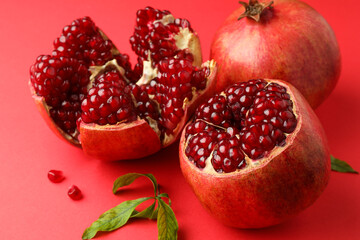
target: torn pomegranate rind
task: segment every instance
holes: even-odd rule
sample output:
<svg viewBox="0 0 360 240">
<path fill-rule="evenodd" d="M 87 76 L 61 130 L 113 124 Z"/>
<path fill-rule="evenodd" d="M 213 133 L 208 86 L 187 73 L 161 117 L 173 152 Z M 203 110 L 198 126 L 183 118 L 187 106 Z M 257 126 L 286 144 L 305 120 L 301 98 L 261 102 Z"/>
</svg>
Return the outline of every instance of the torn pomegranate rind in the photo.
<svg viewBox="0 0 360 240">
<path fill-rule="evenodd" d="M 101 126 L 94 124 L 88 124 L 80 123 L 80 133 L 81 131 L 80 139 L 86 139 L 85 141 L 81 141 L 82 147 L 85 153 L 98 159 L 112 161 L 110 160 L 131 159 L 141 158 L 152 154 L 160 150 L 161 144 L 159 137 L 146 121 L 142 119 L 139 119 L 132 122 L 125 124 L 109 125 Z"/>
<path fill-rule="evenodd" d="M 202 104 L 196 111 L 195 117 L 192 122 L 187 125 L 185 132 L 185 142 L 184 153 L 193 164 L 204 171 L 223 173 L 228 173 L 241 171 L 261 165 L 279 151 L 287 143 L 292 141 L 291 135 L 296 135 L 296 129 L 299 121 L 296 107 L 293 102 L 289 90 L 279 82 L 259 79 L 233 85 L 221 93 L 209 99 L 208 102 Z"/>
</svg>

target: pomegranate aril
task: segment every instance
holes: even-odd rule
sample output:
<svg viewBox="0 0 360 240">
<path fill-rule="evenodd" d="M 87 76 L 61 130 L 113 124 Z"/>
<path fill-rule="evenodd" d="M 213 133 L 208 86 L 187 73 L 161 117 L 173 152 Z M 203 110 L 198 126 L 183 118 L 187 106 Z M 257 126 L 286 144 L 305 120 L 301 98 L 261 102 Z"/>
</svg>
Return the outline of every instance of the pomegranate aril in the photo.
<svg viewBox="0 0 360 240">
<path fill-rule="evenodd" d="M 56 183 L 62 182 L 65 178 L 63 175 L 63 172 L 59 170 L 50 170 L 48 173 L 48 178 L 51 182 Z"/>
<path fill-rule="evenodd" d="M 71 199 L 75 200 L 79 200 L 82 199 L 83 196 L 81 190 L 75 185 L 73 185 L 69 187 L 68 191 L 68 195 Z"/>
<path fill-rule="evenodd" d="M 294 118 L 290 118 L 284 121 L 281 129 L 286 133 L 290 133 L 294 131 L 296 127 L 297 123 L 297 120 Z"/>
<path fill-rule="evenodd" d="M 280 129 L 276 129 L 271 132 L 271 135 L 270 135 L 274 142 L 276 142 L 276 145 L 279 146 L 283 146 L 285 143 L 286 136 L 285 135 Z"/>
</svg>

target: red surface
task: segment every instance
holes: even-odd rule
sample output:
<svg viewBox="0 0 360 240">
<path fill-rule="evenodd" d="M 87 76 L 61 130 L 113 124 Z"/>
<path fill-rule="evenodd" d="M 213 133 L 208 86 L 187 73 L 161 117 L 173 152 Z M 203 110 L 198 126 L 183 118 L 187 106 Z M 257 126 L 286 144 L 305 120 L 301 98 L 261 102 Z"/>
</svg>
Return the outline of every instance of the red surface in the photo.
<svg viewBox="0 0 360 240">
<path fill-rule="evenodd" d="M 27 239 L 81 239 L 82 231 L 103 212 L 125 200 L 146 196 L 152 194 L 152 185 L 146 180 L 139 180 L 116 197 L 111 193 L 112 183 L 118 176 L 130 172 L 153 173 L 161 184 L 161 190 L 169 194 L 180 226 L 179 239 L 265 239 L 357 239 L 360 234 L 360 175 L 332 173 L 329 185 L 323 194 L 314 205 L 295 218 L 281 225 L 261 230 L 240 230 L 226 227 L 217 222 L 202 208 L 182 176 L 179 167 L 176 144 L 150 157 L 141 160 L 106 163 L 85 156 L 82 151 L 62 141 L 53 134 L 41 118 L 30 95 L 27 83 L 29 76 L 29 67 L 40 53 L 50 53 L 53 40 L 60 34 L 62 27 L 76 18 L 89 15 L 116 44 L 121 51 L 129 53 L 134 61 L 128 40 L 133 30 L 136 10 L 149 4 L 149 1 L 56 1 L 22 1 L 14 0 L 2 2 L 0 10 L 0 66 L 1 71 L 0 92 L 0 150 L 1 154 L 0 177 L 0 238 L 8 240 Z M 350 163 L 355 169 L 360 170 L 360 150 L 359 146 L 360 124 L 360 81 L 359 66 L 360 44 L 359 21 L 357 17 L 360 5 L 359 1 L 305 0 L 326 18 L 333 28 L 338 38 L 343 58 L 343 68 L 340 80 L 334 92 L 316 111 L 328 135 L 332 154 Z M 202 1 L 184 0 L 180 2 L 159 0 L 152 2 L 152 6 L 172 11 L 174 15 L 189 19 L 201 38 L 204 58 L 208 59 L 210 43 L 216 29 L 229 13 L 238 6 L 236 0 L 216 1 Z M 97 239 L 157 239 L 156 221 L 136 220 L 123 228 L 109 234 L 101 234 Z M 51 169 L 58 169 L 63 171 L 66 178 L 63 182 L 56 184 L 50 182 L 47 177 L 47 172 Z M 67 195 L 67 188 L 73 184 L 79 186 L 85 197 L 79 201 L 72 201 Z"/>
</svg>

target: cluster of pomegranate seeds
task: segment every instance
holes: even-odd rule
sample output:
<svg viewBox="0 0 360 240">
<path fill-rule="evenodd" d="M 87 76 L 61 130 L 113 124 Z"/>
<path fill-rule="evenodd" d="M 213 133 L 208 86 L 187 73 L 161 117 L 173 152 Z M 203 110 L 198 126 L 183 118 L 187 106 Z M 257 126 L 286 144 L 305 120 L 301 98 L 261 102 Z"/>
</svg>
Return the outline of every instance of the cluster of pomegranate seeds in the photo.
<svg viewBox="0 0 360 240">
<path fill-rule="evenodd" d="M 251 80 L 246 83 L 239 83 L 232 86 L 224 90 L 228 100 L 228 105 L 231 109 L 234 118 L 237 123 L 240 123 L 239 126 L 245 126 L 244 121 L 240 121 L 244 119 L 246 114 L 252 104 L 254 100 L 254 93 L 265 87 L 266 83 L 262 81 L 256 80 Z"/>
<path fill-rule="evenodd" d="M 107 39 L 95 24 L 90 17 L 85 17 L 74 20 L 71 24 L 64 27 L 61 36 L 55 39 L 54 44 L 54 50 L 52 54 L 55 56 L 60 56 L 74 58 L 84 63 L 87 67 L 92 66 L 100 66 L 113 59 L 116 59 L 119 65 L 125 69 L 127 78 L 132 81 L 136 81 L 134 74 L 131 69 L 131 66 L 128 55 L 119 53 L 115 47 L 111 40 Z"/>
<path fill-rule="evenodd" d="M 198 134 L 196 134 L 191 137 L 189 141 L 189 144 L 185 151 L 187 156 L 188 156 L 189 160 L 194 162 L 197 167 L 204 168 L 205 166 L 205 162 L 208 157 L 213 149 L 214 148 L 213 141 L 213 136 L 207 132 L 201 132 Z M 189 147 L 190 144 L 193 147 Z"/>
<path fill-rule="evenodd" d="M 86 94 L 87 92 L 87 85 L 89 81 L 89 74 L 86 66 L 75 59 L 63 57 L 56 57 L 48 55 L 40 55 L 37 59 L 34 65 L 31 66 L 30 71 L 30 81 L 37 95 L 44 97 L 49 109 L 50 115 L 58 126 L 67 133 L 71 135 L 75 133 L 76 127 L 76 120 L 81 116 L 81 102 Z"/>
<path fill-rule="evenodd" d="M 150 82 L 149 93 L 155 94 L 154 100 L 158 101 L 161 111 L 160 124 L 166 128 L 168 133 L 171 133 L 176 127 L 184 115 L 183 104 L 185 97 L 190 101 L 193 97 L 193 87 L 198 86 L 196 90 L 201 90 L 206 87 L 207 73 L 209 75 L 208 68 L 198 69 L 197 67 L 193 67 L 191 61 L 187 59 L 182 59 L 172 58 L 170 59 L 165 59 L 160 61 L 158 65 L 159 73 L 157 78 Z"/>
<path fill-rule="evenodd" d="M 63 181 L 65 177 L 63 176 L 63 172 L 59 170 L 50 170 L 48 173 L 48 178 L 51 182 L 56 183 L 62 182 Z"/>
<path fill-rule="evenodd" d="M 87 97 L 83 101 L 81 105 L 82 114 L 81 115 L 81 119 L 86 123 L 95 123 L 100 125 L 113 124 L 126 121 L 132 121 L 136 119 L 136 115 L 130 93 L 131 89 L 127 85 L 121 74 L 116 70 L 110 70 L 96 76 L 93 86 L 89 89 Z"/>
<path fill-rule="evenodd" d="M 131 85 L 132 91 L 132 93 L 136 101 L 136 109 L 137 107 L 139 117 L 145 119 L 143 118 L 149 117 L 157 121 L 159 120 L 159 110 L 156 102 L 149 97 L 150 92 L 149 91 L 149 87 L 152 85 L 143 85 L 139 86 L 135 84 Z"/>
<path fill-rule="evenodd" d="M 189 139 L 185 152 L 190 161 L 200 168 L 204 168 L 206 160 L 211 156 L 211 162 L 214 169 L 218 172 L 232 172 L 246 166 L 245 155 L 254 160 L 260 159 L 264 157 L 276 146 L 284 146 L 286 139 L 286 134 L 292 133 L 295 129 L 297 125 L 297 120 L 292 108 L 293 104 L 285 88 L 276 83 L 269 83 L 264 80 L 252 80 L 242 83 L 238 83 L 228 88 L 224 92 L 213 97 L 206 102 L 199 106 L 196 112 L 194 122 L 188 125 L 185 136 Z"/>
<path fill-rule="evenodd" d="M 233 137 L 223 139 L 223 140 L 219 141 L 217 147 L 214 152 L 211 161 L 213 166 L 216 171 L 232 172 L 245 166 L 245 157 L 241 150 L 240 149 L 240 142 L 237 138 L 236 136 L 231 136 Z"/>
<path fill-rule="evenodd" d="M 58 56 L 64 56 L 68 57 L 75 58 L 82 61 L 87 65 L 102 65 L 113 58 L 111 51 L 113 45 L 110 40 L 104 40 L 98 29 L 93 21 L 88 17 L 83 18 L 74 20 L 71 24 L 64 27 L 61 36 L 55 39 L 54 44 L 55 51 L 54 49 L 53 55 Z"/>
<path fill-rule="evenodd" d="M 232 113 L 229 107 L 228 108 L 226 97 L 222 96 L 217 95 L 217 96 L 211 98 L 205 103 L 199 106 L 199 107 L 196 112 L 196 118 L 202 119 L 210 123 L 224 127 L 229 127 L 231 124 L 232 117 Z"/>
<path fill-rule="evenodd" d="M 182 29 L 187 28 L 191 32 L 193 32 L 189 22 L 185 19 L 174 19 L 169 11 L 165 10 L 163 11 L 149 7 L 137 11 L 136 25 L 134 33 L 130 38 L 132 49 L 139 57 L 139 62 L 136 67 L 142 72 L 142 67 L 141 62 L 144 60 L 148 60 L 149 56 L 152 59 L 154 66 L 162 59 L 173 57 L 181 51 L 176 44 L 176 41 L 174 37 Z"/>
</svg>

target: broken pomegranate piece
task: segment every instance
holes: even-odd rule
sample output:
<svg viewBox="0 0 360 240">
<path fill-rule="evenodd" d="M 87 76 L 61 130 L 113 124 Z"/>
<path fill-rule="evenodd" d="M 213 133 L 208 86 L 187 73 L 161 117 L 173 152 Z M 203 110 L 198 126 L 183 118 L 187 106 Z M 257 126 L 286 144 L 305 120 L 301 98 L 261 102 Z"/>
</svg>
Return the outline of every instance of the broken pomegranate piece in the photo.
<svg viewBox="0 0 360 240">
<path fill-rule="evenodd" d="M 182 134 L 179 152 L 181 169 L 185 178 L 204 207 L 214 216 L 227 225 L 242 228 L 260 228 L 277 224 L 295 215 L 310 205 L 317 199 L 328 183 L 330 168 L 329 147 L 322 127 L 315 114 L 303 96 L 291 85 L 280 80 L 262 79 L 233 84 L 224 91 L 215 95 L 197 108 L 194 119 L 185 128 Z"/>
<path fill-rule="evenodd" d="M 185 123 L 196 107 L 213 89 L 216 64 L 212 61 L 201 64 L 201 51 L 198 38 L 187 20 L 174 18 L 169 11 L 161 11 L 148 7 L 137 12 L 137 24 L 133 35 L 130 39 L 133 48 L 138 55 L 138 63 L 132 71 L 127 55 L 120 53 L 113 44 L 89 17 L 75 20 L 71 25 L 65 27 L 61 36 L 55 40 L 53 55 L 43 55 L 37 58 L 36 63 L 30 68 L 30 87 L 37 105 L 50 127 L 59 135 L 75 145 L 81 146 L 85 153 L 100 159 L 109 160 L 132 159 L 147 156 L 172 143 L 177 139 Z"/>
<path fill-rule="evenodd" d="M 191 61 L 194 66 L 200 66 L 202 62 L 200 43 L 196 33 L 192 29 L 188 20 L 184 19 L 176 18 L 167 10 L 162 11 L 151 7 L 147 7 L 137 11 L 136 25 L 135 27 L 134 34 L 130 37 L 130 41 L 132 49 L 138 56 L 138 62 L 135 67 L 135 72 L 140 76 L 143 74 L 144 70 L 143 71 L 144 60 L 151 61 L 151 65 L 154 66 L 163 59 L 174 57 L 181 59 L 187 59 Z M 183 50 L 188 49 L 188 52 Z"/>
</svg>

